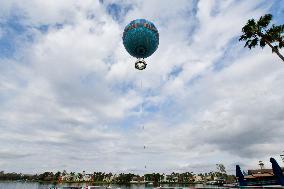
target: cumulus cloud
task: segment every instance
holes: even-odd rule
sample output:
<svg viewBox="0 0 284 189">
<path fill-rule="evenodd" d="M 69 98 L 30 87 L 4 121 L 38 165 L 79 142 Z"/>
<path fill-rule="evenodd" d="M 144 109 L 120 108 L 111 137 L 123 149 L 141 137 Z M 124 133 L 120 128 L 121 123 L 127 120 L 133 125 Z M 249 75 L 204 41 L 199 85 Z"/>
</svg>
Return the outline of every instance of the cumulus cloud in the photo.
<svg viewBox="0 0 284 189">
<path fill-rule="evenodd" d="M 1 2 L 1 23 L 5 23 L 0 29 L 3 37 L 8 29 L 12 29 L 15 40 L 13 52 L 8 56 L 2 54 L 0 61 L 0 142 L 5 147 L 0 153 L 1 167 L 7 171 L 32 172 L 64 170 L 75 171 L 128 171 L 142 173 L 146 163 L 148 172 L 155 171 L 167 172 L 178 171 L 193 171 L 198 172 L 215 170 L 215 163 L 224 163 L 228 170 L 233 172 L 236 162 L 248 167 L 256 164 L 259 159 L 268 162 L 270 156 L 276 157 L 282 150 L 283 136 L 283 97 L 284 72 L 281 60 L 268 49 L 254 49 L 250 51 L 242 48 L 243 44 L 237 41 L 241 28 L 249 18 L 257 17 L 271 11 L 270 7 L 274 6 L 273 2 L 257 1 L 178 1 L 99 1 L 50 1 L 46 2 L 30 1 L 24 4 L 17 0 Z M 134 59 L 124 50 L 121 39 L 124 26 L 135 18 L 145 18 L 154 22 L 160 33 L 160 45 L 156 53 L 147 59 L 148 67 L 142 72 L 135 70 L 133 65 Z M 17 19 L 17 25 L 26 29 L 20 31 L 8 24 L 11 18 Z M 19 163 L 20 158 L 25 164 Z M 141 103 L 144 111 L 140 110 Z"/>
</svg>

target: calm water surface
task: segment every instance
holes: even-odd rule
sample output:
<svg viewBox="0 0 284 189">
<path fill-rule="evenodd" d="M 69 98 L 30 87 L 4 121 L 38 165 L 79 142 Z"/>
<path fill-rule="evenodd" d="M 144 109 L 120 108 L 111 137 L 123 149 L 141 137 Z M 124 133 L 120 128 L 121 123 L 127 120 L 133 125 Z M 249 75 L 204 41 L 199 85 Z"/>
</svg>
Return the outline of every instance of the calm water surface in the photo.
<svg viewBox="0 0 284 189">
<path fill-rule="evenodd" d="M 0 189 L 48 189 L 54 187 L 73 186 L 86 186 L 86 184 L 81 184 L 83 183 L 77 184 L 63 184 L 59 185 L 49 184 L 45 184 L 26 182 L 0 182 Z M 153 189 L 153 187 L 145 187 L 145 185 L 141 185 L 133 184 L 129 186 L 124 186 L 112 185 L 110 186 L 114 189 L 118 188 L 125 189 Z M 211 185 L 207 186 L 201 184 L 197 184 L 195 185 L 170 185 L 173 187 L 180 187 L 185 189 L 194 188 L 222 188 L 224 187 L 210 186 Z M 170 186 L 168 185 L 162 185 L 165 186 Z"/>
</svg>

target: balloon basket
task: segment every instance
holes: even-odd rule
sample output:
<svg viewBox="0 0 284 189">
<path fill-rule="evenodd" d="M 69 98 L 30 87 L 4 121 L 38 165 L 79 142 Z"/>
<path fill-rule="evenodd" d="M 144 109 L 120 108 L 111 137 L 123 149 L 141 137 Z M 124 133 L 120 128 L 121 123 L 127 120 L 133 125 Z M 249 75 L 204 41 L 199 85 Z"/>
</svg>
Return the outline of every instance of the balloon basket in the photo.
<svg viewBox="0 0 284 189">
<path fill-rule="evenodd" d="M 143 60 L 139 59 L 135 62 L 135 68 L 139 70 L 144 70 L 145 69 L 147 65 L 145 61 L 142 59 Z"/>
</svg>

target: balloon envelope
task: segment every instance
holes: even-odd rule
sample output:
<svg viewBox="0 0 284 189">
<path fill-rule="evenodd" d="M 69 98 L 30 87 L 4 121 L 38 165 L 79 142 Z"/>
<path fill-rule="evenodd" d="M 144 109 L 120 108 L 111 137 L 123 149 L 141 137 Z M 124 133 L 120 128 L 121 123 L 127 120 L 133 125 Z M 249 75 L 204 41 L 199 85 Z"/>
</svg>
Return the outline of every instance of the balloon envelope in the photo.
<svg viewBox="0 0 284 189">
<path fill-rule="evenodd" d="M 123 35 L 123 43 L 125 48 L 130 55 L 137 58 L 146 58 L 150 56 L 155 52 L 158 47 L 159 43 L 159 34 L 157 29 L 153 23 L 147 20 L 143 19 L 137 19 L 132 21 L 125 27 Z"/>
</svg>

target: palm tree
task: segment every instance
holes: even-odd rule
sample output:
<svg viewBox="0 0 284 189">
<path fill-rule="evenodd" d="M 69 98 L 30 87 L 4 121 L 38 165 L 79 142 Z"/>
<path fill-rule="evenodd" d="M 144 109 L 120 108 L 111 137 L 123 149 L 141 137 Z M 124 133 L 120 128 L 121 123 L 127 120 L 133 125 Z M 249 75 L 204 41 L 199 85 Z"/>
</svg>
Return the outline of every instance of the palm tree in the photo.
<svg viewBox="0 0 284 189">
<path fill-rule="evenodd" d="M 243 47 L 248 47 L 249 49 L 253 48 L 259 44 L 263 49 L 267 44 L 271 47 L 272 51 L 272 53 L 276 53 L 284 62 L 284 58 L 282 54 L 280 54 L 279 49 L 283 48 L 284 46 L 284 25 L 279 25 L 277 26 L 273 24 L 270 28 L 269 26 L 272 19 L 272 15 L 271 14 L 267 14 L 265 15 L 260 17 L 258 21 L 253 20 L 255 19 L 250 19 L 242 29 L 243 35 L 240 36 L 239 41 L 246 41 L 245 46 Z"/>
</svg>

